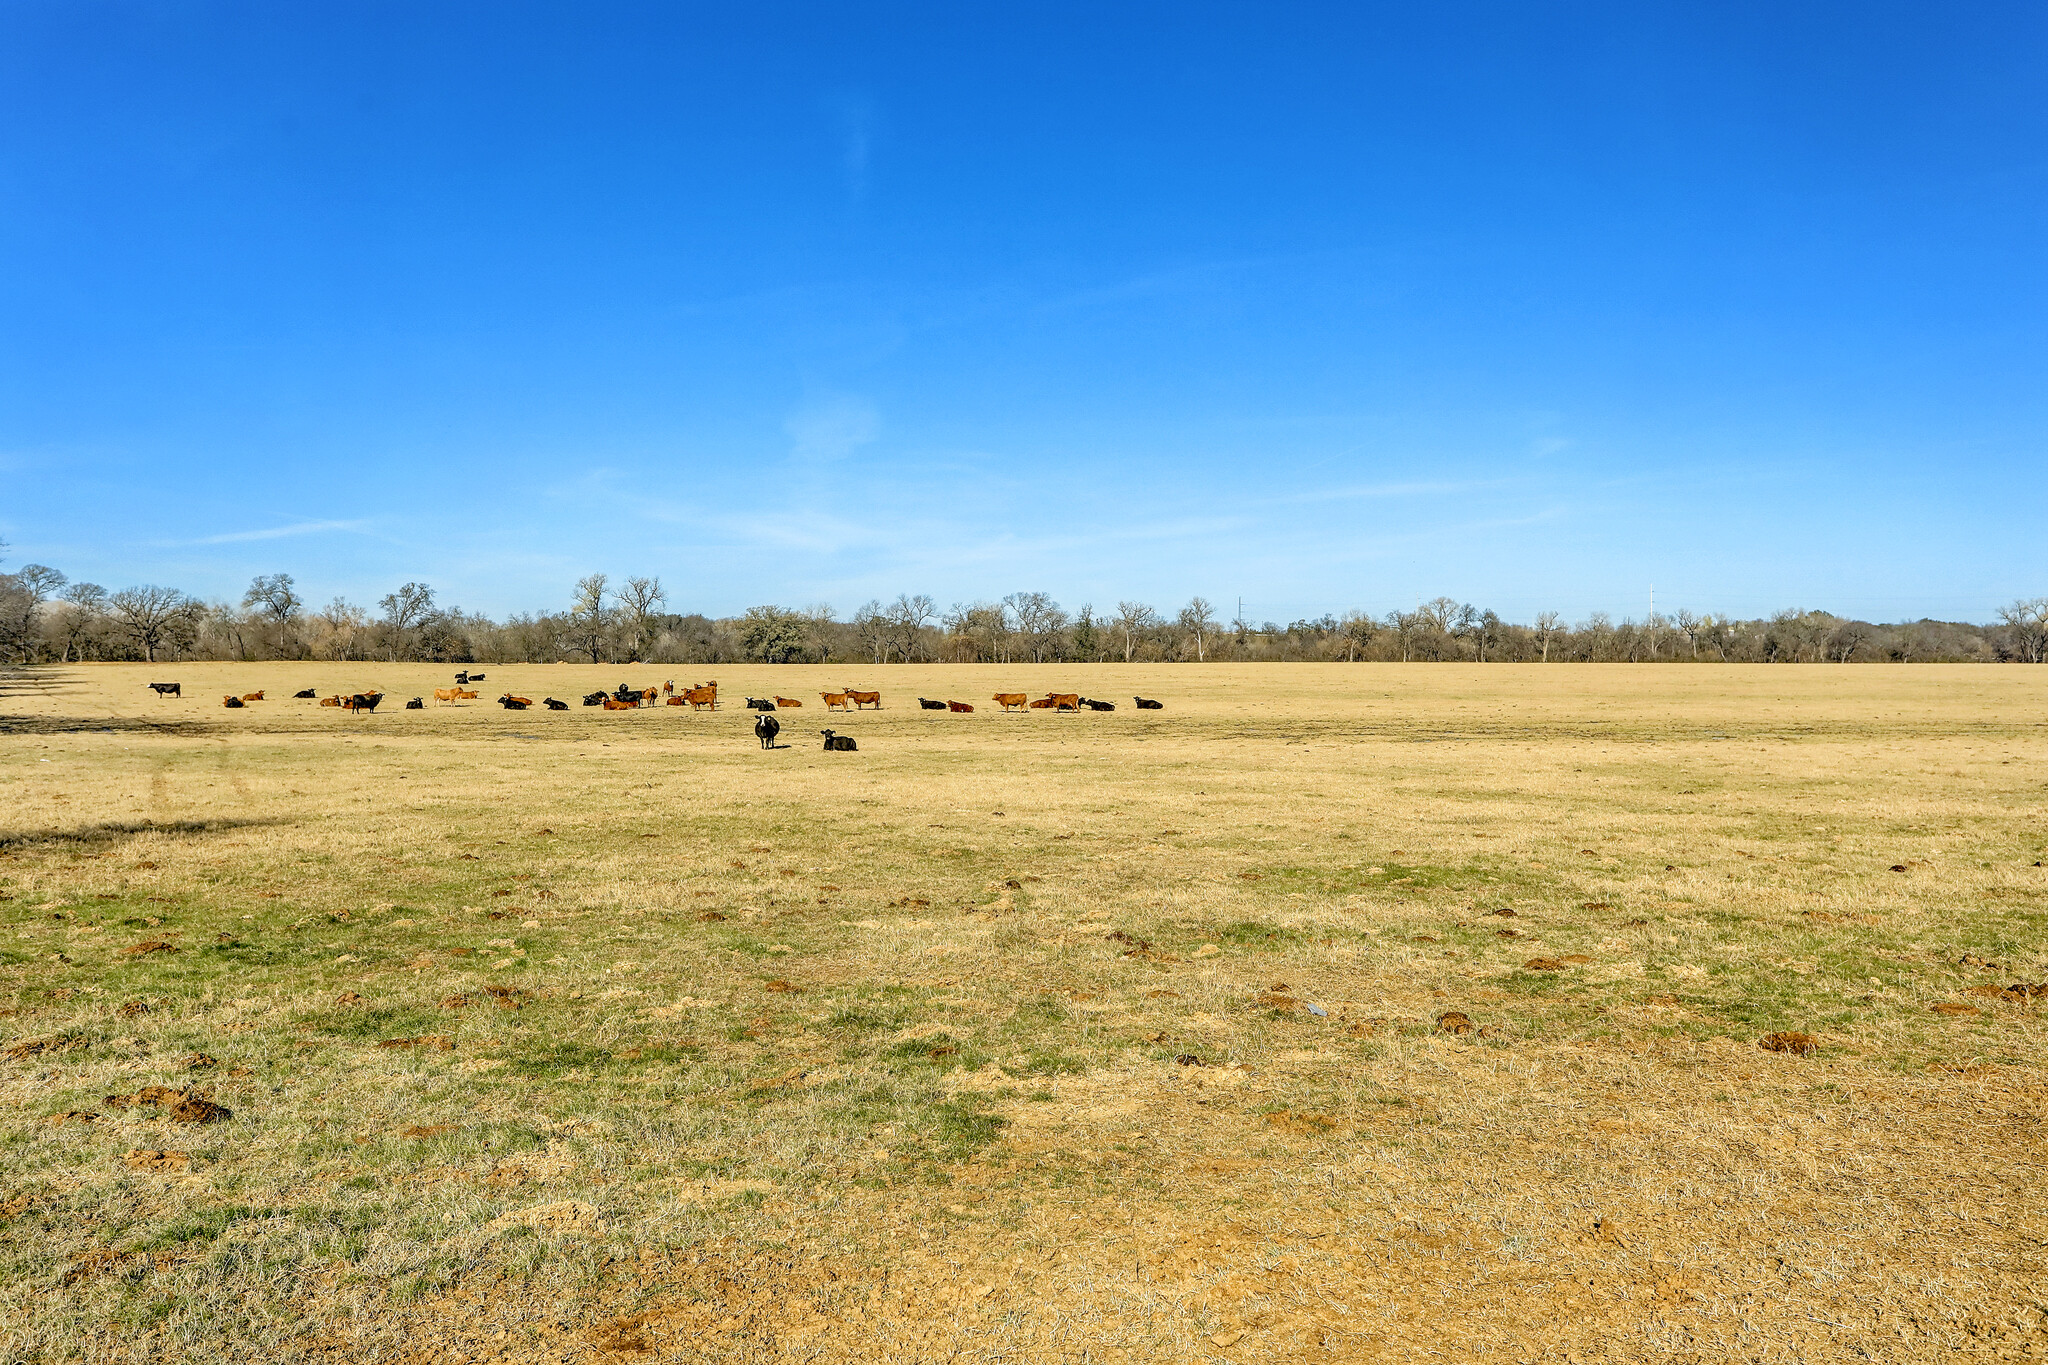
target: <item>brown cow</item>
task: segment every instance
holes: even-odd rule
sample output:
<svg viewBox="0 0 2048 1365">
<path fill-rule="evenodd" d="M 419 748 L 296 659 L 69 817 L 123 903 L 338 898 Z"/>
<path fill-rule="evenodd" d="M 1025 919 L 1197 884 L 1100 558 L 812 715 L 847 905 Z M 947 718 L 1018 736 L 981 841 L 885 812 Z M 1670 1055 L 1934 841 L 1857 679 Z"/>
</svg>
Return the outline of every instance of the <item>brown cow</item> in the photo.
<svg viewBox="0 0 2048 1365">
<path fill-rule="evenodd" d="M 675 691 L 673 680 L 665 680 L 662 689 L 663 695 L 673 696 Z"/>
<path fill-rule="evenodd" d="M 682 706 L 688 703 L 686 695 L 673 695 L 666 698 L 666 704 L 670 706 Z"/>
<path fill-rule="evenodd" d="M 687 689 L 680 695 L 691 705 L 693 710 L 708 708 L 713 710 L 717 710 L 717 684 L 713 682 Z"/>
<path fill-rule="evenodd" d="M 1080 699 L 1079 694 L 1068 694 L 1048 693 L 1046 699 L 1055 710 L 1065 710 L 1078 711 L 1080 707 Z"/>
<path fill-rule="evenodd" d="M 950 712 L 963 713 L 973 713 L 974 707 L 970 704 L 948 700 L 947 707 Z"/>
<path fill-rule="evenodd" d="M 478 699 L 480 693 L 476 690 L 457 688 L 455 696 L 459 699 Z"/>
<path fill-rule="evenodd" d="M 849 689 L 844 695 L 854 704 L 856 710 L 871 705 L 876 709 L 880 709 L 880 695 L 879 691 L 860 692 Z"/>
<path fill-rule="evenodd" d="M 240 699 L 245 703 L 264 700 L 264 692 L 260 690 L 256 692 L 248 694 L 243 694 Z"/>
<path fill-rule="evenodd" d="M 1045 698 L 1030 700 L 1027 704 L 1029 709 L 1050 709 L 1053 705 L 1053 700 L 1049 696 Z"/>
<path fill-rule="evenodd" d="M 323 707 L 342 707 L 343 701 L 339 694 L 320 700 L 319 705 Z"/>
<path fill-rule="evenodd" d="M 638 700 L 622 701 L 607 694 L 602 701 L 603 708 L 608 711 L 638 709 Z"/>
<path fill-rule="evenodd" d="M 777 708 L 801 708 L 803 704 L 800 700 L 785 698 L 778 695 L 774 698 Z"/>
<path fill-rule="evenodd" d="M 829 710 L 835 708 L 843 710 L 850 709 L 847 693 L 832 693 L 826 692 L 820 694 Z"/>
<path fill-rule="evenodd" d="M 458 687 L 447 689 L 433 689 L 433 696 L 437 704 L 444 703 L 452 703 L 464 695 L 463 689 Z"/>
<path fill-rule="evenodd" d="M 237 709 L 244 706 L 243 700 L 239 697 L 232 694 L 229 694 L 224 697 L 223 706 L 230 709 Z"/>
<path fill-rule="evenodd" d="M 1006 712 L 1015 709 L 1020 709 L 1026 706 L 1029 700 L 1027 694 L 994 694 L 992 699 L 999 703 Z"/>
<path fill-rule="evenodd" d="M 642 690 L 641 695 L 643 704 L 652 706 L 657 703 L 661 696 L 660 688 L 650 687 Z"/>
</svg>

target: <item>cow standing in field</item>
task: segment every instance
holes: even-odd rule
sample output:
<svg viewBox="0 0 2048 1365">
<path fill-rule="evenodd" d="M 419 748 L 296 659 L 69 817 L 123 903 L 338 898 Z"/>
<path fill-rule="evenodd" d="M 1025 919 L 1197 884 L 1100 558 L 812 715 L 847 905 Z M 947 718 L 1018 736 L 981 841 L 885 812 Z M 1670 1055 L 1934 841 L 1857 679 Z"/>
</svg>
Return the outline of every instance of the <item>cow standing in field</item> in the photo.
<svg viewBox="0 0 2048 1365">
<path fill-rule="evenodd" d="M 760 741 L 762 750 L 768 750 L 775 747 L 775 741 L 780 729 L 780 724 L 773 714 L 763 713 L 758 717 L 754 727 L 754 732 Z"/>
<path fill-rule="evenodd" d="M 850 710 L 847 694 L 825 692 L 820 694 L 829 711 L 833 709 Z"/>
<path fill-rule="evenodd" d="M 1004 711 L 1021 710 L 1030 703 L 1027 694 L 1015 693 L 1013 694 L 994 694 L 992 699 L 999 703 Z"/>
<path fill-rule="evenodd" d="M 168 696 L 182 697 L 181 683 L 149 683 L 145 684 L 161 697 Z"/>
<path fill-rule="evenodd" d="M 344 700 L 343 707 L 355 713 L 373 712 L 384 697 L 381 692 L 355 693 Z"/>
<path fill-rule="evenodd" d="M 1080 698 L 1078 694 L 1068 694 L 1048 693 L 1045 699 L 1054 710 L 1078 711 L 1080 707 Z"/>
<path fill-rule="evenodd" d="M 714 681 L 687 689 L 681 695 L 691 706 L 693 710 L 706 709 L 717 710 L 717 683 Z"/>
<path fill-rule="evenodd" d="M 849 689 L 844 694 L 847 699 L 853 703 L 856 710 L 871 706 L 877 709 L 881 709 L 880 692 L 876 691 L 861 692 Z"/>
</svg>

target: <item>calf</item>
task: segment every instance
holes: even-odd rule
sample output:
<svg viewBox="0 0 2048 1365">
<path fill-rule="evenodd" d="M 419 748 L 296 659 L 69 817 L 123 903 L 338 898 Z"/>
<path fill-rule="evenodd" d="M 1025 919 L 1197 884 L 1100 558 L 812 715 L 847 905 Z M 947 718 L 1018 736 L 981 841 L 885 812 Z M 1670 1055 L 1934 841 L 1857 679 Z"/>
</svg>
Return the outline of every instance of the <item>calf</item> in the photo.
<svg viewBox="0 0 2048 1365">
<path fill-rule="evenodd" d="M 1084 697 L 1080 699 L 1082 705 L 1093 711 L 1100 712 L 1115 711 L 1115 703 L 1086 698 Z"/>
<path fill-rule="evenodd" d="M 687 697 L 684 695 L 674 695 L 666 698 L 666 705 L 671 706 L 682 706 L 687 704 Z"/>
<path fill-rule="evenodd" d="M 861 692 L 849 689 L 844 695 L 853 703 L 856 709 L 872 706 L 876 709 L 880 709 L 880 691 Z"/>
<path fill-rule="evenodd" d="M 754 726 L 754 732 L 760 741 L 762 749 L 767 750 L 775 747 L 774 742 L 781 725 L 774 715 L 765 713 L 759 716 Z"/>
<path fill-rule="evenodd" d="M 265 699 L 265 693 L 260 690 L 256 692 L 242 695 L 241 699 L 244 703 L 248 702 L 261 701 Z"/>
<path fill-rule="evenodd" d="M 827 692 L 820 694 L 829 710 L 833 709 L 850 710 L 847 693 L 831 693 Z"/>
<path fill-rule="evenodd" d="M 1134 701 L 1138 709 L 1153 710 L 1163 709 L 1163 704 L 1158 701 L 1134 696 Z"/>
<path fill-rule="evenodd" d="M 920 696 L 918 700 L 921 709 L 929 710 L 942 711 L 947 709 L 947 704 L 943 701 L 936 701 L 924 698 Z"/>
<path fill-rule="evenodd" d="M 837 735 L 833 730 L 825 729 L 820 732 L 824 737 L 823 748 L 828 751 L 840 751 L 851 752 L 856 750 L 856 743 L 851 737 Z"/>
<path fill-rule="evenodd" d="M 425 704 L 422 697 L 417 696 L 404 703 L 404 709 L 414 710 L 425 709 Z M 323 705 L 328 704 L 323 701 Z"/>
<path fill-rule="evenodd" d="M 156 692 L 160 696 L 182 696 L 181 683 L 150 683 L 144 684 Z"/>
<path fill-rule="evenodd" d="M 946 703 L 948 711 L 959 713 L 972 713 L 975 708 L 970 704 L 950 700 Z"/>
<path fill-rule="evenodd" d="M 747 709 L 764 712 L 773 712 L 776 708 L 776 703 L 771 699 L 758 699 L 750 696 L 744 699 Z"/>
<path fill-rule="evenodd" d="M 312 699 L 317 696 L 316 689 L 308 688 L 293 694 L 294 699 Z"/>
<path fill-rule="evenodd" d="M 544 699 L 543 704 L 546 708 L 552 711 L 563 711 L 568 709 L 568 703 L 549 697 Z"/>
<path fill-rule="evenodd" d="M 800 708 L 803 704 L 800 700 L 785 698 L 778 695 L 774 700 L 777 708 Z"/>
<path fill-rule="evenodd" d="M 994 694 L 992 699 L 999 703 L 1005 712 L 1024 708 L 1028 703 L 1028 698 L 1026 694 Z"/>
<path fill-rule="evenodd" d="M 240 697 L 230 694 L 225 696 L 223 703 L 224 707 L 230 709 L 239 709 L 244 707 L 245 703 Z"/>
<path fill-rule="evenodd" d="M 500 705 L 508 710 L 523 710 L 529 708 L 532 704 L 531 699 L 514 696 L 508 693 L 498 699 Z"/>
</svg>

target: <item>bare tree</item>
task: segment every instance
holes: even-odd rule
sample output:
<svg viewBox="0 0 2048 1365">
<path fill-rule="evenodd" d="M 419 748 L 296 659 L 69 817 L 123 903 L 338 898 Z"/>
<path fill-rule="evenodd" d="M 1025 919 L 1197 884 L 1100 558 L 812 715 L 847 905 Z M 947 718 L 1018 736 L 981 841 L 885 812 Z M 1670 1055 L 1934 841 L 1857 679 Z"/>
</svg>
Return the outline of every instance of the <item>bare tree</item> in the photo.
<svg viewBox="0 0 2048 1365">
<path fill-rule="evenodd" d="M 884 662 L 893 641 L 888 615 L 879 599 L 871 599 L 855 611 L 853 622 L 856 638 L 860 641 L 865 652 L 872 653 L 874 663 L 878 665 Z"/>
<path fill-rule="evenodd" d="M 283 658 L 287 653 L 288 632 L 291 624 L 302 612 L 304 603 L 294 589 L 294 580 L 290 574 L 280 573 L 255 577 L 242 599 L 242 607 L 258 610 L 275 622 L 278 632 L 278 655 Z"/>
<path fill-rule="evenodd" d="M 429 586 L 416 582 L 409 582 L 379 601 L 389 635 L 388 644 L 390 659 L 395 662 L 402 646 L 410 653 L 410 637 L 433 613 L 433 591 Z"/>
<path fill-rule="evenodd" d="M 2014 657 L 2024 662 L 2040 664 L 2048 660 L 2048 597 L 2029 599 L 2020 599 L 1998 610 L 1998 617 L 2007 627 Z"/>
<path fill-rule="evenodd" d="M 1012 593 L 1003 600 L 1013 615 L 1017 632 L 1023 639 L 1035 662 L 1043 662 L 1049 653 L 1054 652 L 1070 618 L 1057 602 L 1044 592 Z"/>
<path fill-rule="evenodd" d="M 0 648 L 11 647 L 18 651 L 23 663 L 27 663 L 39 653 L 38 623 L 44 605 L 69 581 L 62 572 L 44 565 L 31 563 L 12 575 L 2 576 L 11 590 L 5 602 L 0 604 Z"/>
<path fill-rule="evenodd" d="M 935 604 L 927 594 L 901 594 L 886 612 L 886 620 L 899 656 L 906 661 L 925 657 L 923 633 L 936 614 Z"/>
<path fill-rule="evenodd" d="M 1699 639 L 1702 625 L 1700 618 L 1688 609 L 1680 608 L 1673 618 L 1674 629 L 1689 643 L 1692 660 L 1697 661 Z"/>
<path fill-rule="evenodd" d="M 653 634 L 652 618 L 659 607 L 666 602 L 665 592 L 658 577 L 636 577 L 626 580 L 624 587 L 616 592 L 616 597 L 627 619 L 628 627 L 632 633 L 635 659 L 644 659 L 649 652 Z"/>
<path fill-rule="evenodd" d="M 1534 632 L 1538 640 L 1541 651 L 1541 661 L 1547 663 L 1551 641 L 1559 632 L 1561 621 L 1560 614 L 1554 611 L 1544 611 L 1536 617 Z"/>
<path fill-rule="evenodd" d="M 1354 610 L 1346 612 L 1339 624 L 1339 634 L 1344 643 L 1347 662 L 1355 662 L 1361 653 L 1369 648 L 1379 629 L 1379 623 L 1369 614 Z"/>
<path fill-rule="evenodd" d="M 57 634 L 62 643 L 62 661 L 71 662 L 74 654 L 82 660 L 107 611 L 108 593 L 102 586 L 90 582 L 77 582 L 69 585 L 61 595 L 64 605 L 57 618 Z"/>
<path fill-rule="evenodd" d="M 145 655 L 145 661 L 153 663 L 157 649 L 190 629 L 200 605 L 177 590 L 150 585 L 122 589 L 107 600 L 118 627 L 132 638 Z"/>
<path fill-rule="evenodd" d="M 1118 605 L 1117 614 L 1110 623 L 1116 632 L 1122 637 L 1124 661 L 1129 664 L 1139 641 L 1160 624 L 1160 619 L 1154 609 L 1146 604 L 1130 601 L 1120 601 Z"/>
<path fill-rule="evenodd" d="M 1198 662 L 1206 662 L 1206 641 L 1216 632 L 1218 625 L 1212 604 L 1198 595 L 1192 598 L 1180 611 L 1177 622 L 1179 628 L 1191 638 L 1197 650 Z"/>
<path fill-rule="evenodd" d="M 344 661 L 352 658 L 361 636 L 369 624 L 368 613 L 363 609 L 337 595 L 314 619 L 321 633 L 325 648 L 336 658 Z"/>
<path fill-rule="evenodd" d="M 573 649 L 587 652 L 593 664 L 603 661 L 605 636 L 612 622 L 612 614 L 607 602 L 608 575 L 596 572 L 577 581 L 568 616 L 566 633 Z"/>
</svg>

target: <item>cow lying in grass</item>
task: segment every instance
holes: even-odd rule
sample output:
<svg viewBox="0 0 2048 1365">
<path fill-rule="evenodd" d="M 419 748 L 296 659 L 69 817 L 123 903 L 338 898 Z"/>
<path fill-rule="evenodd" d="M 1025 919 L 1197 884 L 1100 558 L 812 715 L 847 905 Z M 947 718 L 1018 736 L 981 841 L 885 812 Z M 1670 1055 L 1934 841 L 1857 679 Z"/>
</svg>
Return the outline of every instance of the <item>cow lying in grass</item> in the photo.
<svg viewBox="0 0 2048 1365">
<path fill-rule="evenodd" d="M 1080 701 L 1083 706 L 1093 711 L 1100 712 L 1114 711 L 1116 708 L 1114 703 L 1081 697 Z"/>
<path fill-rule="evenodd" d="M 314 699 L 317 695 L 316 689 L 308 688 L 293 694 L 293 699 Z"/>
<path fill-rule="evenodd" d="M 405 703 L 404 709 L 413 710 L 425 709 L 425 704 L 422 697 L 416 696 Z"/>
<path fill-rule="evenodd" d="M 837 735 L 832 729 L 825 729 L 820 732 L 824 737 L 823 748 L 828 751 L 841 751 L 850 752 L 856 750 L 856 744 L 852 737 Z"/>
<path fill-rule="evenodd" d="M 563 711 L 569 709 L 567 702 L 548 697 L 543 700 L 543 706 L 552 711 Z"/>
<path fill-rule="evenodd" d="M 244 701 L 239 697 L 231 694 L 224 696 L 223 707 L 230 709 L 240 709 L 245 705 Z"/>
<path fill-rule="evenodd" d="M 508 693 L 498 699 L 500 705 L 508 710 L 523 710 L 529 708 L 532 704 L 531 699 L 514 696 Z"/>
<path fill-rule="evenodd" d="M 582 699 L 582 704 L 587 707 L 599 705 L 606 700 L 607 694 L 601 690 L 585 695 Z"/>
<path fill-rule="evenodd" d="M 608 711 L 634 709 L 638 709 L 638 698 L 636 694 L 631 700 L 621 700 L 610 695 L 602 696 L 602 707 Z"/>
<path fill-rule="evenodd" d="M 745 705 L 747 709 L 763 712 L 773 712 L 776 708 L 775 700 L 757 698 L 750 696 L 745 698 Z"/>
<path fill-rule="evenodd" d="M 800 700 L 785 698 L 778 695 L 774 700 L 777 708 L 801 708 L 803 704 Z"/>
<path fill-rule="evenodd" d="M 1134 701 L 1138 709 L 1155 710 L 1163 709 L 1163 704 L 1156 700 L 1147 699 L 1140 697 L 1134 697 Z"/>
<path fill-rule="evenodd" d="M 918 700 L 921 709 L 939 711 L 948 710 L 947 703 L 924 698 L 920 696 Z"/>
<path fill-rule="evenodd" d="M 972 713 L 975 708 L 971 704 L 948 700 L 946 704 L 948 710 L 957 713 Z"/>
</svg>

